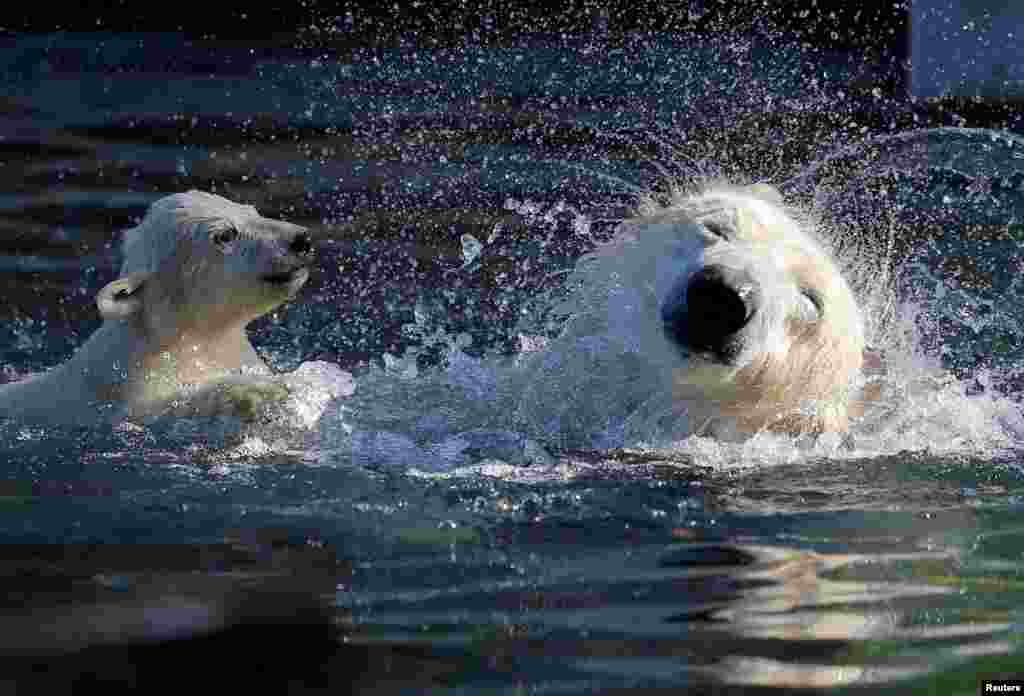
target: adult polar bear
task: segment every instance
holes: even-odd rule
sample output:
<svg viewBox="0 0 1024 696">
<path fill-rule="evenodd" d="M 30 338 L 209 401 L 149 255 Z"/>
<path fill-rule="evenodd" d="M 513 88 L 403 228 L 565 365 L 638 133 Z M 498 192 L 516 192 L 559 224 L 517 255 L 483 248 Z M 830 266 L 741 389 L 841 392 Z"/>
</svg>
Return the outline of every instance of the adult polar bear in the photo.
<svg viewBox="0 0 1024 696">
<path fill-rule="evenodd" d="M 69 361 L 37 377 L 0 387 L 0 416 L 53 425 L 85 425 L 158 415 L 174 407 L 181 413 L 203 415 L 226 410 L 245 417 L 262 401 L 287 396 L 287 388 L 258 377 L 271 374 L 246 337 L 245 325 L 294 296 L 307 280 L 313 249 L 307 230 L 297 225 L 261 217 L 255 209 L 206 192 L 192 191 L 161 198 L 151 206 L 141 224 L 125 233 L 121 277 L 99 290 L 96 303 L 105 322 Z"/>
<path fill-rule="evenodd" d="M 680 195 L 669 205 L 624 222 L 616 239 L 581 262 L 575 274 L 580 288 L 564 308 L 571 318 L 560 336 L 538 352 L 528 355 L 517 420 L 569 446 L 614 446 L 625 443 L 671 441 L 695 434 L 738 440 L 764 430 L 797 434 L 845 431 L 854 400 L 853 388 L 863 362 L 865 323 L 854 295 L 834 259 L 783 204 L 780 193 L 765 184 L 746 187 L 712 186 L 694 194 Z"/>
</svg>

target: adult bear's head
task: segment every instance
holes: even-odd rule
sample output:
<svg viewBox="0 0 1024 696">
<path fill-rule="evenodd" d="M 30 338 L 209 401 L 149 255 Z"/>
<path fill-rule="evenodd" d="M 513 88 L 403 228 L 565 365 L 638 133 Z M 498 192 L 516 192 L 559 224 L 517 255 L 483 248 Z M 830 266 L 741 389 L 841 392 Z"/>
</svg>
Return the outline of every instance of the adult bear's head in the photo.
<svg viewBox="0 0 1024 696">
<path fill-rule="evenodd" d="M 687 198 L 658 215 L 631 221 L 641 242 L 648 229 L 657 229 L 674 241 L 675 258 L 661 259 L 661 315 L 665 336 L 686 357 L 685 366 L 676 371 L 678 394 L 691 402 L 714 406 L 706 411 L 729 417 L 745 431 L 766 428 L 790 431 L 845 430 L 850 387 L 861 366 L 865 341 L 862 315 L 852 291 L 831 255 L 786 211 L 776 190 L 759 184 L 749 188 L 714 188 Z"/>
</svg>

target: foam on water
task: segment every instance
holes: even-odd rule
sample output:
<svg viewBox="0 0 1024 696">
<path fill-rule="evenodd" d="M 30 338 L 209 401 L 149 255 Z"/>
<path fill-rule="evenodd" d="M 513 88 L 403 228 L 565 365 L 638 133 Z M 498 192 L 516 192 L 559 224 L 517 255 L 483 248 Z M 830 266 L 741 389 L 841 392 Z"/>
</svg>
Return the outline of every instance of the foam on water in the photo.
<svg viewBox="0 0 1024 696">
<path fill-rule="evenodd" d="M 437 474 L 489 475 L 507 479 L 534 481 L 571 478 L 588 470 L 588 465 L 562 457 L 558 439 L 535 429 L 517 429 L 513 411 L 522 395 L 522 362 L 492 357 L 472 358 L 454 338 L 444 368 L 424 371 L 412 368 L 413 360 L 393 358 L 385 367 L 371 368 L 350 382 L 351 387 L 328 407 L 319 425 L 317 448 L 319 464 L 411 470 Z M 999 374 L 987 368 L 960 378 L 942 367 L 940 357 L 922 347 L 920 307 L 910 304 L 901 306 L 891 329 L 895 335 L 887 349 L 884 375 L 872 375 L 880 394 L 853 423 L 850 436 L 826 435 L 814 439 L 762 433 L 742 442 L 726 442 L 697 435 L 674 441 L 627 439 L 620 428 L 593 432 L 592 446 L 643 448 L 676 461 L 688 461 L 722 470 L 813 461 L 818 458 L 851 459 L 915 452 L 944 456 L 995 457 L 1019 450 L 1024 439 L 1024 418 L 1016 395 L 998 390 Z M 316 404 L 298 401 L 295 408 L 307 415 L 319 410 L 326 384 L 309 391 Z M 610 395 L 597 390 L 581 398 L 600 402 Z M 544 337 L 524 337 L 534 348 L 548 345 Z M 258 454 L 259 444 L 248 440 L 245 454 Z M 663 414 L 655 411 L 649 418 L 657 421 Z"/>
</svg>

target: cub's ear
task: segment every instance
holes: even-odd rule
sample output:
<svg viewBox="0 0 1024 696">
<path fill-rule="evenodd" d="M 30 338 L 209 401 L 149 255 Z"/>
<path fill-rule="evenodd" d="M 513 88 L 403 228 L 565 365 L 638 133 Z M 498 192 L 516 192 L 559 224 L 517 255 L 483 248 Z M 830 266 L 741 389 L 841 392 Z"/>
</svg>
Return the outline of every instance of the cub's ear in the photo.
<svg viewBox="0 0 1024 696">
<path fill-rule="evenodd" d="M 747 187 L 747 191 L 753 195 L 766 201 L 779 204 L 783 203 L 783 199 L 782 195 L 778 189 L 771 185 L 763 182 L 758 182 Z"/>
<path fill-rule="evenodd" d="M 96 302 L 101 315 L 105 319 L 125 319 L 139 312 L 142 308 L 141 290 L 151 274 L 147 272 L 136 272 L 113 281 L 102 288 L 97 295 Z"/>
</svg>

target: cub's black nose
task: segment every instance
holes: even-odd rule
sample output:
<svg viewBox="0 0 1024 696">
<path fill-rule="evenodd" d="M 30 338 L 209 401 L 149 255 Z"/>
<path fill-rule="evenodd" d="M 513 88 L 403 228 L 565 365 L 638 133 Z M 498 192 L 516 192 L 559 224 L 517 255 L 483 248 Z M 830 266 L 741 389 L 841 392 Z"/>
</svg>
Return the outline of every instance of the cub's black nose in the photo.
<svg viewBox="0 0 1024 696">
<path fill-rule="evenodd" d="M 305 230 L 296 234 L 289 245 L 289 251 L 297 256 L 305 256 L 310 255 L 313 251 L 313 245 L 311 236 Z"/>
<path fill-rule="evenodd" d="M 693 351 L 711 353 L 727 361 L 738 351 L 737 334 L 750 320 L 758 308 L 760 301 L 759 285 L 747 271 L 714 265 L 704 268 L 691 276 L 685 285 L 672 294 L 661 310 L 667 334 L 679 344 Z"/>
</svg>

